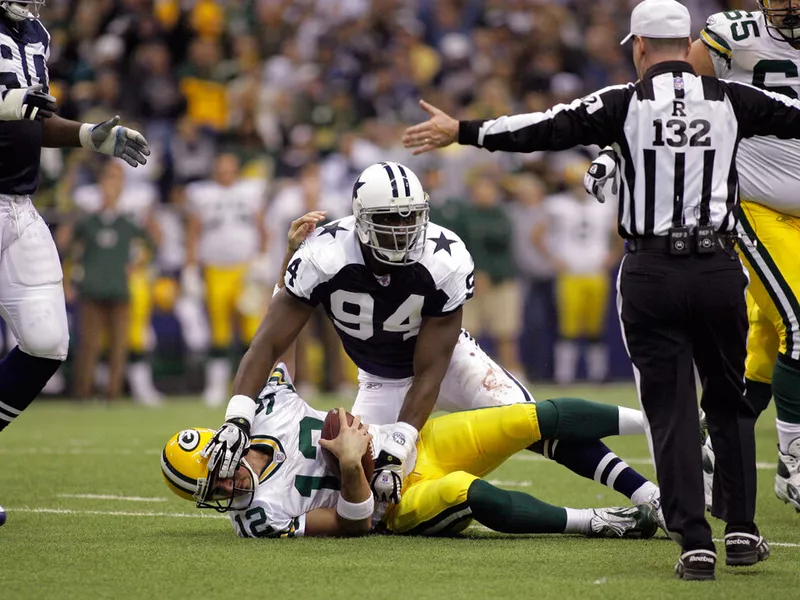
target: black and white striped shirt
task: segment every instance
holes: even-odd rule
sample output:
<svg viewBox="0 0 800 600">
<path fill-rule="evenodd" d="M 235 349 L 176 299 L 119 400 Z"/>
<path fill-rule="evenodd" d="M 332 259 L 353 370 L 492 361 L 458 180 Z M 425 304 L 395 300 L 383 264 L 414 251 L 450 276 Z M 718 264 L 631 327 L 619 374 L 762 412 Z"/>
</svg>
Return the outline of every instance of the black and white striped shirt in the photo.
<svg viewBox="0 0 800 600">
<path fill-rule="evenodd" d="M 639 82 L 605 88 L 567 105 L 559 105 L 545 112 L 502 117 L 491 120 L 460 122 L 458 142 L 492 150 L 523 152 L 566 149 L 578 145 L 612 145 L 620 159 L 619 232 L 624 238 L 665 235 L 672 226 L 712 226 L 717 232 L 734 232 L 737 218 L 738 182 L 735 160 L 739 139 L 760 135 L 774 135 L 783 139 L 800 137 L 800 101 L 744 84 L 697 76 L 688 62 L 672 61 L 654 65 Z"/>
</svg>

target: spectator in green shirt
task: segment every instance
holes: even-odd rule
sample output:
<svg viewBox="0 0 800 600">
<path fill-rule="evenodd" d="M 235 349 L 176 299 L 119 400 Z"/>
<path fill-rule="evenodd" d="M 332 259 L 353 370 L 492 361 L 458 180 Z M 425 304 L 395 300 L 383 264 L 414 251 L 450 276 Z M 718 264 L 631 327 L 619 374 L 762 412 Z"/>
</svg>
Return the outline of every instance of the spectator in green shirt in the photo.
<svg viewBox="0 0 800 600">
<path fill-rule="evenodd" d="M 444 226 L 450 226 L 460 235 L 473 257 L 475 265 L 475 297 L 464 306 L 463 324 L 475 337 L 486 333 L 493 339 L 500 364 L 515 374 L 522 374 L 518 354 L 518 339 L 521 327 L 521 299 L 513 255 L 512 224 L 502 200 L 502 191 L 494 177 L 487 173 L 478 173 L 471 182 L 470 202 L 460 204 L 457 211 L 445 210 L 446 214 L 452 215 L 453 220 Z"/>
<path fill-rule="evenodd" d="M 79 398 L 87 398 L 92 394 L 94 372 L 101 353 L 103 339 L 107 340 L 109 371 L 107 398 L 114 399 L 121 395 L 127 359 L 129 306 L 128 272 L 135 260 L 144 260 L 146 246 L 152 249 L 153 245 L 147 232 L 132 220 L 118 211 L 117 207 L 124 183 L 123 163 L 111 159 L 104 167 L 98 183 L 102 194 L 102 208 L 100 212 L 79 218 L 72 231 L 65 236 L 71 254 L 76 257 L 72 278 L 77 288 L 79 327 L 74 395 Z"/>
</svg>

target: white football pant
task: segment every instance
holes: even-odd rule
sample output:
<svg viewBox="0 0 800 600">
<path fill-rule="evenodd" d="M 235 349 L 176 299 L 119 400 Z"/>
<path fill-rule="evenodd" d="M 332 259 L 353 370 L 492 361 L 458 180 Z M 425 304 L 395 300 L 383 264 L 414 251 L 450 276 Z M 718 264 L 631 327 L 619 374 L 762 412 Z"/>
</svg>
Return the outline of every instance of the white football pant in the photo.
<svg viewBox="0 0 800 600">
<path fill-rule="evenodd" d="M 63 275 L 57 249 L 49 229 L 28 196 L 0 195 L 0 314 L 17 340 L 21 350 L 30 355 L 65 361 L 68 352 L 69 334 L 63 286 Z"/>
<path fill-rule="evenodd" d="M 450 364 L 442 382 L 435 410 L 451 412 L 531 401 L 535 401 L 525 387 L 489 357 L 478 345 L 468 332 L 462 329 L 452 355 Z M 359 391 L 352 409 L 353 414 L 360 415 L 365 423 L 378 425 L 396 422 L 413 378 L 391 379 L 376 376 L 359 369 Z"/>
</svg>

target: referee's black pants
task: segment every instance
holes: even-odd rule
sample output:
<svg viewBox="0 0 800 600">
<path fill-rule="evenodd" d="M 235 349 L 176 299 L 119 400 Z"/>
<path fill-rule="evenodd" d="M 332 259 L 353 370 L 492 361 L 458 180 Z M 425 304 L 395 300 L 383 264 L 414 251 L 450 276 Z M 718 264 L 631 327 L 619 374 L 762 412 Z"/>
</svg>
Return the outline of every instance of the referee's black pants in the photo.
<svg viewBox="0 0 800 600">
<path fill-rule="evenodd" d="M 757 414 L 744 398 L 744 368 L 746 352 L 747 320 L 745 301 L 746 275 L 733 249 L 721 249 L 712 254 L 680 256 L 644 251 L 626 254 L 622 265 L 618 285 L 618 306 L 628 352 L 633 364 L 662 496 L 662 506 L 668 530 L 685 550 L 713 547 L 710 527 L 705 517 L 700 433 L 693 363 L 697 366 L 703 388 L 701 405 L 706 414 L 716 460 L 713 515 L 725 521 L 730 529 L 752 530 L 755 512 L 756 478 L 754 427 Z"/>
</svg>

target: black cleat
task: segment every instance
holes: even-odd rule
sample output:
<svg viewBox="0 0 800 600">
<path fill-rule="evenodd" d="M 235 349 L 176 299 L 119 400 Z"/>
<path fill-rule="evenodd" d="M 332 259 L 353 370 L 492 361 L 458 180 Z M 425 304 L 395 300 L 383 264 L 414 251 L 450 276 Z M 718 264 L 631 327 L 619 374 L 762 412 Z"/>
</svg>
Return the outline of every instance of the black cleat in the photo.
<svg viewBox="0 0 800 600">
<path fill-rule="evenodd" d="M 681 579 L 689 581 L 715 580 L 716 553 L 711 550 L 700 549 L 683 552 L 675 568 L 676 575 Z"/>
<path fill-rule="evenodd" d="M 741 532 L 733 532 L 725 535 L 724 540 L 726 551 L 726 565 L 731 566 L 750 566 L 767 559 L 770 554 L 770 548 L 768 543 L 762 536 Z"/>
</svg>

